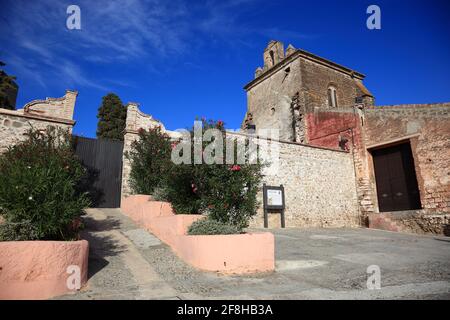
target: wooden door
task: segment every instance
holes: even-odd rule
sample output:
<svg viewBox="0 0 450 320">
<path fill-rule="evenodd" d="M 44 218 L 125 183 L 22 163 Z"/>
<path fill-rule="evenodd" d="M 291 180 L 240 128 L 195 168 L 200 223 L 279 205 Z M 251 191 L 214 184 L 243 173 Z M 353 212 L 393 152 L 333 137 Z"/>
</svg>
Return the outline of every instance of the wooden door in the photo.
<svg viewBox="0 0 450 320">
<path fill-rule="evenodd" d="M 411 150 L 409 143 L 402 144 L 372 151 L 375 171 L 379 209 L 380 212 L 421 209 L 420 198 L 415 171 L 414 163 Z"/>
</svg>

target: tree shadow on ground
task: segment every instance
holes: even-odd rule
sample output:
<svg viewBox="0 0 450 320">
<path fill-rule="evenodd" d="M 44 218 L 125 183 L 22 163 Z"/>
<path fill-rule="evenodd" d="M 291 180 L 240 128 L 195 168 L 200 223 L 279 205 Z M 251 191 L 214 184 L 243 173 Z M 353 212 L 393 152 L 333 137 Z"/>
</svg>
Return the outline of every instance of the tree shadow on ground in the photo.
<svg viewBox="0 0 450 320">
<path fill-rule="evenodd" d="M 121 223 L 119 220 L 109 217 L 103 220 L 96 220 L 89 216 L 85 216 L 83 219 L 85 226 L 81 233 L 81 238 L 88 241 L 89 245 L 88 278 L 90 278 L 108 265 L 109 263 L 107 258 L 115 256 L 126 250 L 125 245 L 121 245 L 117 239 L 110 235 L 106 234 L 106 232 L 112 230 L 120 228 Z"/>
</svg>

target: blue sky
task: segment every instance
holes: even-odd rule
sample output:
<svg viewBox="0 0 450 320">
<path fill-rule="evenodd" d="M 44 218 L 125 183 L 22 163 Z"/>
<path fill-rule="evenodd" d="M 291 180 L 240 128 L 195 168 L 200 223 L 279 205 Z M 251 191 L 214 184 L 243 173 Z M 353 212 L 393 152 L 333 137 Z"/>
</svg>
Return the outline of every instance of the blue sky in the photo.
<svg viewBox="0 0 450 320">
<path fill-rule="evenodd" d="M 109 92 L 116 92 L 124 102 L 130 101 L 139 102 L 143 111 L 162 121 L 168 129 L 189 127 L 196 116 L 225 120 L 228 128 L 238 128 L 246 112 L 246 96 L 243 86 L 253 78 L 254 70 L 263 63 L 262 53 L 269 40 L 276 39 L 319 55 L 366 74 L 366 85 L 376 97 L 377 105 L 408 103 L 426 103 L 450 101 L 450 20 L 448 16 L 450 6 L 448 0 L 408 1 L 395 0 L 383 1 L 346 0 L 282 1 L 241 0 L 206 1 L 151 0 L 97 1 L 3 0 L 0 15 L 0 60 L 7 62 L 6 71 L 18 77 L 19 91 L 17 107 L 21 107 L 29 100 L 63 96 L 65 89 L 75 89 L 79 91 L 75 115 L 76 120 L 75 133 L 94 137 L 97 123 L 96 113 L 102 97 Z M 373 31 L 366 29 L 366 8 L 373 3 L 381 7 L 383 29 Z M 81 30 L 67 30 L 66 25 L 66 9 L 72 3 L 81 7 Z"/>
</svg>

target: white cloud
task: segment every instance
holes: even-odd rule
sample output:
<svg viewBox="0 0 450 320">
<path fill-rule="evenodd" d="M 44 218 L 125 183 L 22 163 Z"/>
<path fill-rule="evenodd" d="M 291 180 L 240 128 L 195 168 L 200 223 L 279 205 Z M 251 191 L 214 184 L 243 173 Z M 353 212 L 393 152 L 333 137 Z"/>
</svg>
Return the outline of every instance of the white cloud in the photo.
<svg viewBox="0 0 450 320">
<path fill-rule="evenodd" d="M 229 42 L 231 45 L 242 42 L 242 38 L 266 33 L 279 34 L 283 31 L 276 29 L 254 29 L 240 22 L 241 15 L 251 8 L 253 3 L 259 0 L 235 0 L 199 3 L 195 1 L 184 2 L 180 0 L 147 0 L 97 1 L 81 0 L 76 3 L 81 8 L 81 30 L 67 30 L 66 25 L 68 2 L 47 0 L 33 1 L 7 0 L 4 8 L 6 23 L 0 22 L 0 27 L 6 30 L 0 34 L 0 39 L 14 43 L 15 52 L 7 52 L 5 60 L 11 64 L 12 57 L 21 57 L 22 61 L 26 60 L 27 75 L 34 74 L 34 78 L 39 77 L 43 82 L 45 77 L 42 73 L 51 74 L 56 81 L 99 89 L 106 89 L 99 79 L 89 79 L 81 66 L 117 63 L 145 64 L 149 71 L 160 72 L 157 67 L 173 57 L 183 57 L 188 53 L 194 53 L 209 39 Z"/>
</svg>

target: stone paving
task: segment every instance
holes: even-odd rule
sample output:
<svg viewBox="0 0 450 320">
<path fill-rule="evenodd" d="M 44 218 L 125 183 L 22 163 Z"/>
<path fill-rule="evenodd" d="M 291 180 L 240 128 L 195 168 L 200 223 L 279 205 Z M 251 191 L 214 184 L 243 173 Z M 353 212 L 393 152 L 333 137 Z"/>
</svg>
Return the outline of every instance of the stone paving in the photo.
<svg viewBox="0 0 450 320">
<path fill-rule="evenodd" d="M 88 285 L 78 293 L 64 296 L 58 299 L 450 299 L 450 238 L 404 234 L 368 229 L 281 229 L 271 230 L 276 236 L 276 272 L 266 274 L 239 276 L 228 276 L 196 270 L 177 258 L 169 248 L 148 232 L 138 227 L 117 209 L 90 209 L 85 219 L 87 227 L 83 236 L 90 241 L 90 268 Z M 381 290 L 368 290 L 366 284 L 368 275 L 367 267 L 371 265 L 379 265 L 381 272 Z"/>
<path fill-rule="evenodd" d="M 115 209 L 89 209 L 84 220 L 86 227 L 81 237 L 89 241 L 90 246 L 89 267 L 89 279 L 87 287 L 73 295 L 67 295 L 59 298 L 67 299 L 177 299 L 175 290 L 170 287 L 154 270 L 144 258 L 141 251 L 153 246 L 161 246 L 161 242 L 154 236 L 142 229 L 137 229 L 131 221 Z"/>
</svg>

